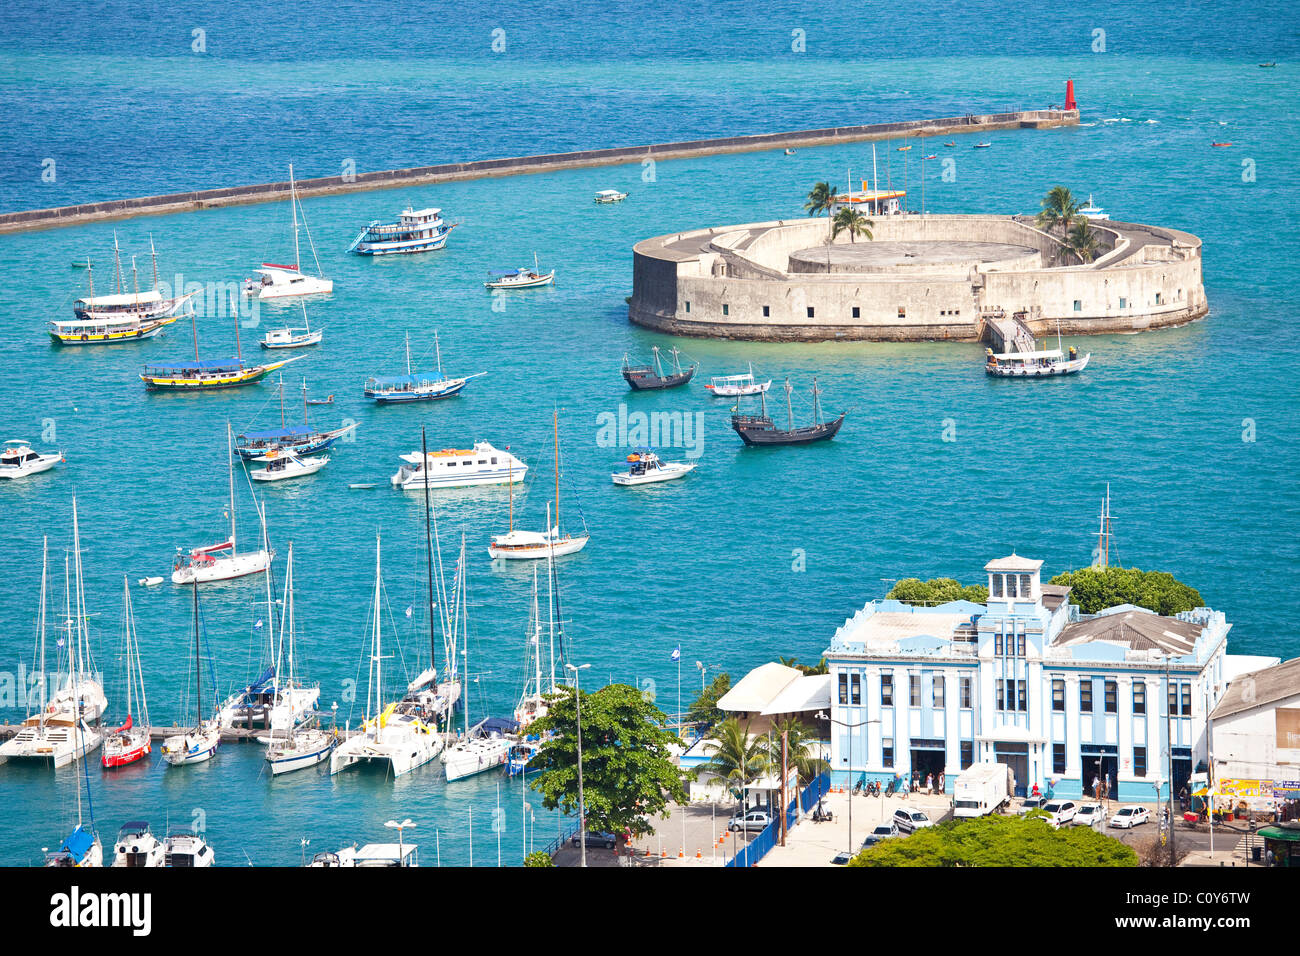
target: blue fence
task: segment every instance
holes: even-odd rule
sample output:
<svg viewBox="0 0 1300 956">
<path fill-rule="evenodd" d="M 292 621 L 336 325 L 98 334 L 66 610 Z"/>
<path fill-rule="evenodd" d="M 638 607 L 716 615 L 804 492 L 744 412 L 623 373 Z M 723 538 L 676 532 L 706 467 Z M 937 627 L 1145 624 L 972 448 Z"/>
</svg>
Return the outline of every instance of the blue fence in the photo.
<svg viewBox="0 0 1300 956">
<path fill-rule="evenodd" d="M 780 819 L 774 817 L 773 821 L 731 859 L 726 862 L 725 867 L 748 867 L 754 865 L 780 842 Z M 823 773 L 813 780 L 786 808 L 786 829 L 793 827 L 797 821 L 801 812 L 807 813 L 829 789 L 830 780 L 829 773 Z"/>
</svg>

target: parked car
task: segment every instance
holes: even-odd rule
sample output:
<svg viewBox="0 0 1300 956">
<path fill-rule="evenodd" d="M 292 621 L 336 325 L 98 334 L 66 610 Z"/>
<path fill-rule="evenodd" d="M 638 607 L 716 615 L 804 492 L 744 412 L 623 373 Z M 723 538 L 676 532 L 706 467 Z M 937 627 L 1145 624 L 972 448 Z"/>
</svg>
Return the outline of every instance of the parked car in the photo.
<svg viewBox="0 0 1300 956">
<path fill-rule="evenodd" d="M 854 854 L 851 854 L 847 851 L 840 851 L 831 860 L 832 865 L 847 865 Z M 867 848 L 869 843 L 864 841 L 859 850 Z"/>
<path fill-rule="evenodd" d="M 1084 804 L 1079 806 L 1072 822 L 1075 825 L 1096 826 L 1105 822 L 1105 814 L 1101 804 Z"/>
<path fill-rule="evenodd" d="M 1025 799 L 1016 812 L 1020 815 L 1025 815 L 1031 811 L 1043 809 L 1044 805 L 1049 801 L 1044 797 L 1030 797 Z"/>
<path fill-rule="evenodd" d="M 933 822 L 923 811 L 903 809 L 899 808 L 893 816 L 893 823 L 900 833 L 911 833 L 918 829 L 933 826 Z"/>
<path fill-rule="evenodd" d="M 728 831 L 734 832 L 739 831 L 760 831 L 766 828 L 772 821 L 772 815 L 765 809 L 752 809 L 733 815 L 728 824 Z"/>
<path fill-rule="evenodd" d="M 1118 810 L 1112 818 L 1109 825 L 1112 827 L 1129 828 L 1149 822 L 1149 812 L 1146 808 L 1139 806 L 1124 806 Z"/>
<path fill-rule="evenodd" d="M 618 837 L 613 833 L 594 831 L 588 831 L 586 835 L 586 844 L 588 848 L 596 848 L 615 849 L 618 844 Z M 571 841 L 573 846 L 580 846 L 580 834 L 575 834 Z"/>
<path fill-rule="evenodd" d="M 1041 809 L 1047 814 L 1049 821 L 1054 828 L 1058 828 L 1074 819 L 1077 812 L 1077 805 L 1070 801 L 1051 800 L 1044 804 Z"/>
<path fill-rule="evenodd" d="M 898 825 L 891 823 L 879 825 L 865 838 L 863 846 L 867 847 L 886 839 L 898 836 L 899 832 Z"/>
</svg>

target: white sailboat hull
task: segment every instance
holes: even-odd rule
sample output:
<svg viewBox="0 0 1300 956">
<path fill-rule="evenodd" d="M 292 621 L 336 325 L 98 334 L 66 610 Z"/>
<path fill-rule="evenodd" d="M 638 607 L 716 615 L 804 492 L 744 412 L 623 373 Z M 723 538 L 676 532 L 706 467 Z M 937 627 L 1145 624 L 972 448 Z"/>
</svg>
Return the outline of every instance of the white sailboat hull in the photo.
<svg viewBox="0 0 1300 956">
<path fill-rule="evenodd" d="M 544 560 L 551 556 L 559 557 L 575 553 L 582 550 L 591 538 L 588 534 L 565 536 L 552 541 L 503 546 L 497 543 L 502 539 L 494 539 L 489 546 L 489 554 L 494 559 L 500 558 L 510 560 Z"/>
<path fill-rule="evenodd" d="M 286 269 L 282 273 L 276 273 L 270 283 L 250 287 L 256 289 L 256 297 L 260 300 L 280 299 L 332 293 L 333 283 L 330 279 L 298 274 Z"/>
<path fill-rule="evenodd" d="M 44 763 L 56 770 L 86 757 L 101 746 L 103 739 L 99 732 L 84 723 L 79 729 L 74 725 L 52 726 L 48 724 L 43 730 L 38 726 L 24 728 L 14 737 L 0 746 L 0 764 L 12 760 L 23 762 Z"/>
<path fill-rule="evenodd" d="M 267 571 L 275 552 L 262 549 L 255 552 L 215 558 L 213 561 L 198 565 L 187 565 L 173 571 L 171 578 L 174 584 L 183 585 L 230 579 Z"/>
<path fill-rule="evenodd" d="M 401 776 L 431 761 L 441 753 L 444 745 L 441 735 L 433 734 L 405 735 L 397 740 L 383 739 L 375 741 L 370 731 L 350 738 L 334 750 L 330 757 L 330 775 L 364 764 L 386 764 L 393 776 Z"/>
<path fill-rule="evenodd" d="M 513 742 L 506 738 L 493 737 L 454 745 L 446 750 L 443 755 L 443 760 L 446 778 L 450 782 L 488 771 L 505 765 Z"/>
<path fill-rule="evenodd" d="M 641 475 L 635 475 L 625 472 L 611 474 L 612 480 L 616 485 L 625 486 L 634 486 L 666 481 L 683 477 L 696 467 L 696 463 L 670 462 L 664 462 L 658 467 Z"/>
<path fill-rule="evenodd" d="M 190 732 L 165 739 L 162 749 L 163 758 L 172 766 L 178 766 L 205 762 L 212 758 L 219 747 L 220 739 L 220 731 L 214 728 L 210 729 L 205 728 L 202 732 Z"/>
<path fill-rule="evenodd" d="M 317 731 L 295 735 L 289 745 L 272 745 L 268 750 L 266 757 L 273 775 L 279 775 L 315 766 L 329 759 L 337 741 L 333 734 Z"/>
</svg>

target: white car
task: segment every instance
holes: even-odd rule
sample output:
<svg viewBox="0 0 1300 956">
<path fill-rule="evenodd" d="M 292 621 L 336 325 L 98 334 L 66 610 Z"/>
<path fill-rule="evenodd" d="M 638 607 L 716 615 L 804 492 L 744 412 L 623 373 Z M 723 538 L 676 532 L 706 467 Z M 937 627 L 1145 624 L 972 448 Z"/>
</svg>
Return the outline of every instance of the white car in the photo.
<svg viewBox="0 0 1300 956">
<path fill-rule="evenodd" d="M 1034 810 L 1041 810 L 1048 801 L 1045 797 L 1028 797 L 1023 800 L 1021 805 L 1017 810 L 1017 814 L 1022 816 Z"/>
<path fill-rule="evenodd" d="M 732 832 L 739 831 L 762 831 L 771 823 L 772 817 L 766 809 L 752 809 L 743 813 L 734 815 L 729 821 L 728 830 Z"/>
<path fill-rule="evenodd" d="M 1070 822 L 1076 816 L 1077 808 L 1073 802 L 1055 800 L 1045 803 L 1041 808 L 1048 816 L 1049 821 L 1054 828 L 1058 828 Z"/>
<path fill-rule="evenodd" d="M 1124 806 L 1110 820 L 1110 826 L 1114 827 L 1130 829 L 1135 826 L 1149 822 L 1149 812 L 1146 808 L 1139 806 Z"/>
<path fill-rule="evenodd" d="M 900 833 L 911 833 L 916 830 L 935 825 L 924 812 L 917 810 L 900 809 L 895 812 L 892 822 Z"/>
<path fill-rule="evenodd" d="M 1100 804 L 1082 804 L 1078 808 L 1071 822 L 1075 825 L 1085 825 L 1093 827 L 1103 824 L 1105 820 L 1104 810 Z"/>
<path fill-rule="evenodd" d="M 875 827 L 864 841 L 863 846 L 865 847 L 873 845 L 883 840 L 899 836 L 898 826 L 894 823 L 887 823 Z"/>
</svg>

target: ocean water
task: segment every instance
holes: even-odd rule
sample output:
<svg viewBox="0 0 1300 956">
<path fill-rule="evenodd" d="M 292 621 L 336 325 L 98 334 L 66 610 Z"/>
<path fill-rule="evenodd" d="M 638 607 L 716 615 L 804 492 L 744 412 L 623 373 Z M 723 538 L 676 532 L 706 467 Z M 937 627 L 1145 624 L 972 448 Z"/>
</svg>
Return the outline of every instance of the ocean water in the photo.
<svg viewBox="0 0 1300 956">
<path fill-rule="evenodd" d="M 267 15 L 241 3 L 143 12 L 122 4 L 0 12 L 0 208 L 13 209 L 237 183 L 334 173 L 350 157 L 358 169 L 1060 103 L 1065 77 L 1074 77 L 1084 124 L 1072 130 L 991 133 L 992 150 L 926 148 L 955 161 L 955 176 L 879 144 L 878 169 L 933 212 L 1032 212 L 1048 187 L 1063 182 L 1122 219 L 1180 227 L 1202 237 L 1209 318 L 1179 330 L 1078 340 L 1093 364 L 1072 381 L 989 382 L 978 345 L 838 343 L 787 345 L 674 340 L 628 326 L 632 244 L 644 237 L 705 225 L 796 216 L 813 181 L 856 181 L 873 162 L 870 143 L 634 165 L 310 199 L 305 214 L 335 295 L 307 304 L 326 341 L 284 372 L 293 416 L 300 382 L 336 404 L 311 410 L 314 423 L 359 422 L 320 475 L 259 490 L 279 557 L 293 541 L 302 668 L 346 721 L 359 718 L 376 534 L 381 535 L 393 685 L 425 649 L 422 498 L 386 484 L 425 426 L 432 446 L 507 444 L 533 468 L 514 505 L 517 523 L 540 529 L 549 496 L 552 408 L 560 418 L 566 522 L 586 521 L 592 544 L 560 565 L 570 661 L 592 664 L 586 680 L 642 685 L 671 712 L 719 668 L 736 675 L 779 654 L 815 660 L 842 619 L 905 575 L 980 581 L 984 562 L 1015 548 L 1057 573 L 1090 562 L 1100 500 L 1110 484 L 1119 562 L 1174 572 L 1234 621 L 1232 651 L 1290 657 L 1298 653 L 1283 585 L 1300 569 L 1295 377 L 1289 368 L 1299 245 L 1293 228 L 1296 22 L 1288 7 L 1238 3 L 1156 17 L 1140 3 L 1060 15 L 970 3 L 957 18 L 846 4 L 690 7 L 688 30 L 672 7 L 519 5 L 362 18 L 342 3 L 306 34 L 293 7 Z M 0 489 L 8 533 L 0 568 L 10 625 L 0 633 L 0 671 L 31 665 L 43 535 L 51 541 L 51 600 L 60 604 L 73 494 L 78 500 L 94 652 L 118 714 L 123 576 L 130 582 L 154 722 L 184 719 L 192 691 L 189 594 L 168 584 L 144 590 L 136 578 L 169 573 L 175 548 L 218 541 L 226 526 L 225 428 L 274 427 L 280 415 L 273 383 L 204 396 L 148 395 L 136 377 L 144 361 L 189 355 L 190 330 L 178 324 L 153 341 L 85 351 L 49 347 L 43 327 L 84 291 L 87 255 L 100 292 L 110 285 L 112 236 L 137 255 L 156 242 L 164 281 L 227 283 L 292 254 L 286 204 L 267 204 L 0 237 L 0 348 L 11 363 L 0 384 L 3 436 L 47 440 L 69 459 L 57 472 Z M 436 762 L 399 780 L 305 771 L 271 782 L 255 746 L 229 745 L 205 767 L 89 770 L 96 820 L 107 840 L 126 819 L 203 824 L 222 864 L 295 864 L 307 852 L 387 838 L 384 820 L 411 816 L 425 865 L 435 861 L 480 865 L 519 861 L 523 790 L 495 776 L 447 785 Z M 448 567 L 464 534 L 469 562 L 471 715 L 507 714 L 521 690 L 532 568 L 491 565 L 485 544 L 507 524 L 504 488 L 434 494 Z M 816 374 L 827 410 L 850 414 L 836 441 L 804 449 L 745 450 L 700 382 L 751 363 L 766 376 L 793 381 L 798 415 Z M 0 865 L 33 862 L 75 817 L 76 773 L 0 767 Z M 701 466 L 686 480 L 623 490 L 608 480 L 629 449 L 605 440 L 603 421 L 650 411 L 680 412 L 699 430 Z M 203 589 L 205 630 L 223 694 L 258 671 L 266 610 L 262 583 L 248 579 Z M 443 253 L 371 260 L 343 253 L 360 225 L 410 204 L 439 206 L 459 225 Z M 445 403 L 376 409 L 359 394 L 366 375 L 402 370 L 404 335 L 427 367 L 435 329 L 450 373 L 488 372 Z M 624 353 L 644 357 L 656 343 L 702 364 L 697 384 L 662 394 L 628 394 L 617 369 Z M 554 288 L 492 298 L 481 286 L 488 270 L 531 263 L 534 252 L 559 275 Z M 234 320 L 205 310 L 198 331 L 206 355 L 233 353 Z M 269 304 L 240 331 L 246 356 L 265 327 L 297 314 Z M 243 538 L 256 534 L 246 481 L 237 499 Z M 595 207 L 590 194 L 610 186 L 632 193 L 622 205 Z M 532 802 L 539 848 L 560 823 Z M 189 53 L 193 28 L 206 28 L 207 53 Z M 807 30 L 807 53 L 790 51 L 792 29 Z M 1093 29 L 1106 30 L 1107 53 L 1090 53 Z M 489 50 L 496 27 L 506 30 L 507 52 Z M 56 182 L 39 179 L 46 157 L 56 159 Z"/>
</svg>

